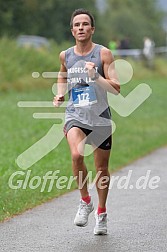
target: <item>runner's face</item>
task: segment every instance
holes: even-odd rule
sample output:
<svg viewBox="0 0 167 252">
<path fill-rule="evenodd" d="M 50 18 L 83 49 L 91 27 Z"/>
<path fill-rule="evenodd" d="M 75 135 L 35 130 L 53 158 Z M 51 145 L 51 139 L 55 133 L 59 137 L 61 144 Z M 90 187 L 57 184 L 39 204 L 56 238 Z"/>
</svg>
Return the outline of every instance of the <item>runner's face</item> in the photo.
<svg viewBox="0 0 167 252">
<path fill-rule="evenodd" d="M 94 27 L 91 27 L 91 21 L 89 16 L 85 14 L 81 14 L 76 16 L 75 16 L 73 20 L 73 26 L 71 30 L 74 37 L 77 41 L 82 41 L 89 40 L 94 32 Z"/>
</svg>

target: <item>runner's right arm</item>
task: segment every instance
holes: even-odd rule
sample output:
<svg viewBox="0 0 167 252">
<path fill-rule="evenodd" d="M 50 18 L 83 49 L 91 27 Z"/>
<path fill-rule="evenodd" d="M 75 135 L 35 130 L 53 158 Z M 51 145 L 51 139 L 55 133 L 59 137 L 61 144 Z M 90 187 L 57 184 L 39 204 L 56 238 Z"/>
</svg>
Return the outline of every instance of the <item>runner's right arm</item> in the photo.
<svg viewBox="0 0 167 252">
<path fill-rule="evenodd" d="M 65 64 L 65 51 L 62 51 L 59 56 L 60 61 L 61 65 L 60 66 L 60 70 L 58 75 L 57 86 L 57 95 L 54 97 L 53 102 L 54 106 L 58 107 L 59 106 L 63 103 L 65 99 L 64 100 L 65 93 L 66 95 L 67 85 L 67 70 Z"/>
</svg>

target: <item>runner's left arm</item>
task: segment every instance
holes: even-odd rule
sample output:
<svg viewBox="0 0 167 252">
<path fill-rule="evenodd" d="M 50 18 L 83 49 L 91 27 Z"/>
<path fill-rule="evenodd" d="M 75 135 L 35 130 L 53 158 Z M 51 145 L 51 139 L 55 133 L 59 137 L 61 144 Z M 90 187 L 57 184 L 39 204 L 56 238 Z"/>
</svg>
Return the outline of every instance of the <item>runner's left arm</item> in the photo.
<svg viewBox="0 0 167 252">
<path fill-rule="evenodd" d="M 104 77 L 100 76 L 102 75 L 97 75 L 97 79 L 96 77 L 95 68 L 96 67 L 94 63 L 92 62 L 86 62 L 86 63 L 85 67 L 88 69 L 88 73 L 89 77 L 95 79 L 97 84 L 99 85 L 107 91 L 112 93 L 115 94 L 119 94 L 120 92 L 120 84 L 115 70 L 114 59 L 110 50 L 104 47 L 101 51 L 101 60 L 103 65 Z"/>
</svg>

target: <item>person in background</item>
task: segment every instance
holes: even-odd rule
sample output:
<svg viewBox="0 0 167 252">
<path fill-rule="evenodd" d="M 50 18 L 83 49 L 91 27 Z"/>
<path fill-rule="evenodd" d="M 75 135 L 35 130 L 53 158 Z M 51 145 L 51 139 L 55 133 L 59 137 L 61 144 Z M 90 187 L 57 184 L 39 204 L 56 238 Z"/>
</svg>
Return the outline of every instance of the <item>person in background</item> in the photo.
<svg viewBox="0 0 167 252">
<path fill-rule="evenodd" d="M 119 47 L 119 49 L 130 49 L 130 42 L 128 37 L 124 37 L 126 38 L 120 40 Z"/>
<path fill-rule="evenodd" d="M 118 48 L 118 42 L 115 40 L 111 40 L 108 45 L 109 48 L 112 52 L 114 55 L 115 50 L 119 49 Z"/>
<path fill-rule="evenodd" d="M 143 50 L 143 54 L 146 64 L 147 67 L 149 68 L 153 68 L 154 52 L 155 44 L 153 40 L 152 40 L 148 37 L 144 37 L 143 42 L 144 40 Z"/>
</svg>

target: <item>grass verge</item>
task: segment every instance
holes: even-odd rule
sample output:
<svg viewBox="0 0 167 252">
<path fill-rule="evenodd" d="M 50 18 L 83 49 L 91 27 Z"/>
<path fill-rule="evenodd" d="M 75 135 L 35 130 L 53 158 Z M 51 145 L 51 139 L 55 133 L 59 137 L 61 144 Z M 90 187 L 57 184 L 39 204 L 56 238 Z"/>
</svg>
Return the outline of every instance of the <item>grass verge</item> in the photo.
<svg viewBox="0 0 167 252">
<path fill-rule="evenodd" d="M 0 105 L 1 109 L 1 145 L 0 152 L 1 156 L 0 163 L 0 221 L 20 213 L 41 203 L 58 196 L 68 191 L 66 188 L 62 189 L 58 189 L 55 182 L 50 192 L 48 192 L 49 184 L 49 180 L 46 185 L 45 190 L 41 192 L 42 183 L 35 189 L 30 189 L 30 182 L 36 175 L 42 179 L 49 170 L 53 172 L 59 170 L 58 177 L 63 176 L 70 177 L 72 174 L 69 148 L 64 138 L 58 147 L 54 149 L 47 155 L 27 170 L 23 170 L 16 165 L 15 161 L 17 156 L 41 138 L 46 135 L 55 122 L 53 119 L 44 120 L 40 119 L 39 120 L 33 119 L 32 114 L 35 112 L 53 112 L 54 108 L 37 109 L 33 108 L 17 108 L 17 102 L 21 100 L 48 100 L 52 100 L 53 95 L 50 89 L 35 90 L 27 92 L 22 92 L 14 91 L 6 93 L 1 93 Z M 113 146 L 110 164 L 110 172 L 114 171 L 140 157 L 166 144 L 167 127 L 166 104 L 166 94 L 164 91 L 166 87 L 166 82 L 164 78 L 159 78 L 155 79 L 148 79 L 144 81 L 152 87 L 152 95 L 138 108 L 128 117 L 122 117 L 113 111 L 113 119 L 118 127 L 113 137 Z M 123 87 L 124 96 L 142 81 L 136 80 Z M 12 174 L 21 171 L 21 173 L 14 178 L 13 183 L 18 189 L 11 189 L 9 186 L 9 179 Z M 95 174 L 92 154 L 85 159 L 89 170 L 93 170 Z M 76 184 L 72 183 L 70 190 L 76 189 Z M 28 172 L 30 173 L 30 178 L 26 177 Z M 38 182 L 34 180 L 34 181 L 34 185 Z"/>
<path fill-rule="evenodd" d="M 56 180 L 49 192 L 49 180 L 43 191 L 42 189 L 43 177 L 50 172 L 59 171 L 58 177 L 65 176 L 69 177 L 72 176 L 70 155 L 69 148 L 65 139 L 55 148 L 51 152 L 36 163 L 27 170 L 23 170 L 17 165 L 15 161 L 20 154 L 47 134 L 56 121 L 55 119 L 39 120 L 33 118 L 33 113 L 38 112 L 55 112 L 55 108 L 20 108 L 16 106 L 19 101 L 52 101 L 53 95 L 51 88 L 53 84 L 53 80 L 46 80 L 42 78 L 34 79 L 30 75 L 34 71 L 41 73 L 44 71 L 58 71 L 59 66 L 58 57 L 59 52 L 69 45 L 52 45 L 49 51 L 37 51 L 32 49 L 18 48 L 15 42 L 4 38 L 0 40 L 0 93 L 1 123 L 0 132 L 1 136 L 0 161 L 0 222 L 35 206 L 76 188 L 75 181 L 68 191 L 66 187 L 67 183 L 61 183 L 66 186 L 60 190 L 56 185 Z M 153 71 L 143 67 L 143 62 L 128 60 L 132 65 L 134 70 L 133 80 L 122 87 L 122 94 L 125 96 L 141 83 L 146 83 L 152 88 L 152 95 L 128 117 L 121 117 L 113 110 L 113 119 L 117 127 L 113 137 L 113 147 L 110 162 L 110 171 L 112 172 L 159 147 L 166 145 L 167 125 L 166 109 L 167 105 L 166 92 L 166 81 L 167 77 L 166 70 L 167 64 L 166 59 L 160 58 L 156 58 Z M 92 154 L 86 158 L 86 163 L 89 170 L 92 170 L 95 176 L 95 171 Z M 9 180 L 14 172 L 16 175 L 13 180 L 13 185 L 18 189 L 11 189 L 9 185 Z M 36 176 L 41 180 L 38 187 L 36 187 L 38 180 Z M 56 127 L 55 136 L 60 134 Z M 60 108 L 57 112 L 63 112 Z M 54 143 L 54 135 L 51 142 Z"/>
</svg>

